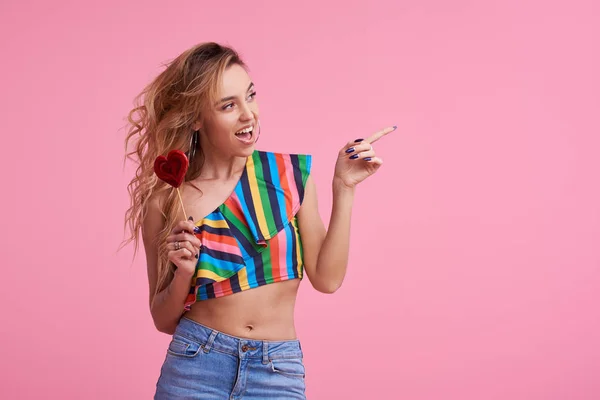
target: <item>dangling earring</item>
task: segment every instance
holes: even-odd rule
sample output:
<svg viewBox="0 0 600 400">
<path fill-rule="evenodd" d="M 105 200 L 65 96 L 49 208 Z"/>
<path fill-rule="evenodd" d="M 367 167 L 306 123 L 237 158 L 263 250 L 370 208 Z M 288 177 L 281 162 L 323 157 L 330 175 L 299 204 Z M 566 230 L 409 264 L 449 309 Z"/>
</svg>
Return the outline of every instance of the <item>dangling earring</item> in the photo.
<svg viewBox="0 0 600 400">
<path fill-rule="evenodd" d="M 190 147 L 187 153 L 188 161 L 191 163 L 194 158 L 197 146 L 199 134 L 199 130 L 195 130 L 191 136 Z"/>
<path fill-rule="evenodd" d="M 260 120 L 257 120 L 258 129 L 258 133 L 256 139 L 254 143 L 256 143 L 258 140 L 260 136 L 261 131 L 260 124 Z"/>
</svg>

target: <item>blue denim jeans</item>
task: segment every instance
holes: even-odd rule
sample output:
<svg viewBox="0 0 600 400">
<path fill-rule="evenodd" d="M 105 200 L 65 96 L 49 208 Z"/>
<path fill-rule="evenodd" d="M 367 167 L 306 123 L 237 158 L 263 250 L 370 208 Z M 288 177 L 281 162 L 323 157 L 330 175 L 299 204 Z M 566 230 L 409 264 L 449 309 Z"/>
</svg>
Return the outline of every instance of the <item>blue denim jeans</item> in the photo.
<svg viewBox="0 0 600 400">
<path fill-rule="evenodd" d="M 265 341 L 244 339 L 225 334 L 183 317 L 180 322 L 169 344 L 156 389 L 155 400 L 198 399 L 209 400 L 242 399 L 246 400 L 287 399 L 305 399 L 305 370 L 300 342 L 296 340 L 282 341 Z"/>
</svg>

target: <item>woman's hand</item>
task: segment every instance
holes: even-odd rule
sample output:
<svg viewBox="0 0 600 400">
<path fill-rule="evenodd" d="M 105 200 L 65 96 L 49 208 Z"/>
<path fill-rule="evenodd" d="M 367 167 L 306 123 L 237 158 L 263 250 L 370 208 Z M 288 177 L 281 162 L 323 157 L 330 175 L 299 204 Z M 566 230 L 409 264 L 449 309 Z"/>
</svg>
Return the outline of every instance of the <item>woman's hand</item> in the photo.
<svg viewBox="0 0 600 400">
<path fill-rule="evenodd" d="M 201 245 L 200 240 L 193 234 L 195 226 L 191 219 L 187 221 L 180 221 L 173 229 L 171 233 L 167 238 L 168 259 L 177 266 L 179 271 L 191 277 L 195 272 Z"/>
<path fill-rule="evenodd" d="M 396 130 L 396 126 L 386 128 L 376 133 L 367 139 L 358 139 L 349 143 L 341 149 L 336 163 L 334 177 L 334 182 L 338 182 L 349 188 L 353 188 L 365 179 L 376 172 L 383 163 L 382 159 L 376 156 L 372 144 L 387 134 Z"/>
</svg>

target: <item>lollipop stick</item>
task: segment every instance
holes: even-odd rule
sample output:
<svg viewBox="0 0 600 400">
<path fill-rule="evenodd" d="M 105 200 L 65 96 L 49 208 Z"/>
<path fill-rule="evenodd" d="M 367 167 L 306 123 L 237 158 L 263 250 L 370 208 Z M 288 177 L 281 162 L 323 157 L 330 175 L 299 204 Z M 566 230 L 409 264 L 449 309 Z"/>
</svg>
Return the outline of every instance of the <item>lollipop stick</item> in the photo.
<svg viewBox="0 0 600 400">
<path fill-rule="evenodd" d="M 177 190 L 177 191 L 181 206 L 182 206 L 182 209 L 184 213 L 185 218 L 187 221 L 187 214 L 185 210 L 181 196 L 179 189 L 178 187 Z"/>
</svg>

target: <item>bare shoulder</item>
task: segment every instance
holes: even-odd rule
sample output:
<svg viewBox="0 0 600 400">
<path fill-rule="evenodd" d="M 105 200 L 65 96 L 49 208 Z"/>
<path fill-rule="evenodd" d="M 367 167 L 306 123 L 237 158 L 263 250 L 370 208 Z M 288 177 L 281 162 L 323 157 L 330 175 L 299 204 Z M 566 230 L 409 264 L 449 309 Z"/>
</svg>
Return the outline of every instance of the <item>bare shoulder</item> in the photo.
<svg viewBox="0 0 600 400">
<path fill-rule="evenodd" d="M 148 278 L 148 282 L 150 287 L 150 303 L 152 303 L 153 294 L 154 294 L 158 278 L 158 244 L 157 240 L 165 222 L 161 206 L 165 200 L 166 192 L 163 191 L 151 196 L 148 202 L 142 226 L 142 234 L 146 258 Z"/>
<path fill-rule="evenodd" d="M 142 233 L 145 246 L 151 244 L 162 229 L 164 225 L 164 217 L 162 209 L 162 204 L 164 204 L 166 193 L 167 192 L 163 191 L 152 195 L 148 200 L 142 225 Z"/>
</svg>

